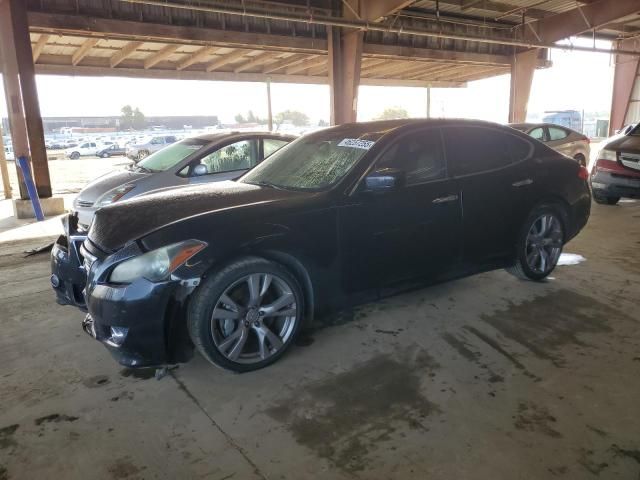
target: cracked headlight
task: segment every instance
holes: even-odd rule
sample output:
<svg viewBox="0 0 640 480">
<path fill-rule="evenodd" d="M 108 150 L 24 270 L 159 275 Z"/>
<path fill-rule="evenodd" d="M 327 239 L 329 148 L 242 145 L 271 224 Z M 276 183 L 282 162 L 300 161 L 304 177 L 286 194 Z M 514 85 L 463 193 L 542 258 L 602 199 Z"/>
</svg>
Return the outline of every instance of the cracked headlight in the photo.
<svg viewBox="0 0 640 480">
<path fill-rule="evenodd" d="M 139 278 L 145 278 L 153 282 L 158 282 L 167 279 L 169 275 L 200 251 L 206 247 L 207 243 L 196 240 L 188 240 L 151 251 L 124 261 L 116 266 L 111 273 L 109 277 L 109 282 L 122 284 L 130 283 Z"/>
</svg>

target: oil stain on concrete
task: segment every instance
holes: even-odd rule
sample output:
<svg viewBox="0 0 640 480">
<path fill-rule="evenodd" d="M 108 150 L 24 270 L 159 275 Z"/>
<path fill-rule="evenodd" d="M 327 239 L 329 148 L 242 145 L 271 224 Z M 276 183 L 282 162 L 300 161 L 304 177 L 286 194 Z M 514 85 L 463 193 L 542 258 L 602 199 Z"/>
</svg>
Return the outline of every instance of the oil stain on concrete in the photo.
<svg viewBox="0 0 640 480">
<path fill-rule="evenodd" d="M 626 315 L 607 305 L 593 298 L 565 289 L 518 304 L 511 304 L 508 309 L 489 314 L 484 314 L 479 317 L 509 339 L 518 343 L 533 353 L 536 357 L 551 361 L 556 367 L 562 367 L 565 363 L 562 353 L 562 348 L 571 344 L 585 347 L 589 346 L 580 338 L 580 334 L 610 333 L 612 330 L 608 322 L 627 319 Z"/>
<path fill-rule="evenodd" d="M 421 394 L 421 383 L 437 365 L 425 352 L 421 351 L 410 360 L 401 360 L 384 355 L 375 357 L 349 370 L 303 388 L 293 396 L 268 409 L 266 413 L 289 429 L 298 443 L 312 450 L 319 456 L 327 459 L 340 469 L 352 473 L 364 470 L 371 459 L 376 449 L 385 449 L 385 443 L 393 439 L 396 432 L 407 429 L 429 431 L 424 422 L 427 417 L 439 411 L 437 407 Z"/>
</svg>

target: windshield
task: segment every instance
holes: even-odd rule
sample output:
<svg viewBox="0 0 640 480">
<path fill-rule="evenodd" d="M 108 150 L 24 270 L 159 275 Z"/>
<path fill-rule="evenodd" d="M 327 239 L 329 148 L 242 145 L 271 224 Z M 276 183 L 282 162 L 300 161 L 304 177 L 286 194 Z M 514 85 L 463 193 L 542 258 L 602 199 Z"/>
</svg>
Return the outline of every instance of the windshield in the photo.
<svg viewBox="0 0 640 480">
<path fill-rule="evenodd" d="M 161 171 L 165 171 L 177 165 L 183 160 L 196 151 L 208 144 L 209 142 L 203 139 L 191 138 L 170 145 L 152 154 L 148 157 L 138 163 L 137 166 L 144 170 L 155 172 Z"/>
<path fill-rule="evenodd" d="M 301 190 L 322 190 L 327 189 L 339 182 L 356 164 L 368 151 L 384 132 L 372 132 L 364 126 L 359 132 L 352 129 L 327 130 L 305 136 L 283 147 L 241 178 L 241 182 L 246 183 L 272 186 L 278 188 Z"/>
</svg>

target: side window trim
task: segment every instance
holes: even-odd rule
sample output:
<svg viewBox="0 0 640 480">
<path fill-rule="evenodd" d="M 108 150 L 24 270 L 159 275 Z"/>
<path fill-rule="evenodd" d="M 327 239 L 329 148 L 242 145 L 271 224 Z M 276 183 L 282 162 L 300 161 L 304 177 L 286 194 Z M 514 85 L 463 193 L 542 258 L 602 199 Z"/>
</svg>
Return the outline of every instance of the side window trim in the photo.
<svg viewBox="0 0 640 480">
<path fill-rule="evenodd" d="M 203 154 L 201 157 L 190 162 L 187 178 L 193 178 L 193 168 L 200 163 L 202 159 L 222 149 L 234 144 L 244 141 L 249 142 L 251 149 L 255 151 L 256 155 L 259 155 L 259 148 L 257 144 L 259 139 L 252 137 L 246 137 L 228 141 L 216 148 L 215 147 Z M 246 171 L 248 168 L 240 168 L 236 169 L 233 169 L 216 172 L 212 172 L 199 176 L 204 177 L 211 175 L 216 175 L 225 173 Z M 259 158 L 256 158 L 256 165 L 260 162 Z M 185 166 L 176 173 L 177 174 L 184 169 Z M 250 169 L 254 167 L 249 167 Z"/>
<path fill-rule="evenodd" d="M 395 138 L 379 152 L 352 189 L 350 194 L 356 193 L 360 185 L 364 180 L 365 177 L 374 170 L 379 160 L 400 141 L 404 138 L 415 133 L 428 130 L 437 130 L 439 134 L 444 169 L 442 176 L 436 178 L 426 179 L 424 181 L 413 183 L 402 188 L 410 188 L 449 180 L 453 178 L 449 171 L 446 152 L 446 147 L 441 126 L 430 126 L 425 127 L 415 128 L 402 133 L 397 137 Z"/>
<path fill-rule="evenodd" d="M 453 168 L 451 174 L 451 179 L 457 179 L 486 174 L 508 169 L 521 164 L 531 159 L 535 149 L 532 143 L 527 140 L 522 138 L 518 135 L 499 129 L 488 126 L 474 126 L 467 126 L 467 128 L 471 128 L 484 129 L 512 136 L 527 143 L 529 147 L 529 151 L 526 156 L 519 160 L 500 167 L 459 175 L 453 174 Z M 441 130 L 444 136 L 444 129 L 449 128 L 455 128 L 456 124 L 451 126 L 443 126 Z M 445 144 L 446 149 L 446 141 Z"/>
</svg>

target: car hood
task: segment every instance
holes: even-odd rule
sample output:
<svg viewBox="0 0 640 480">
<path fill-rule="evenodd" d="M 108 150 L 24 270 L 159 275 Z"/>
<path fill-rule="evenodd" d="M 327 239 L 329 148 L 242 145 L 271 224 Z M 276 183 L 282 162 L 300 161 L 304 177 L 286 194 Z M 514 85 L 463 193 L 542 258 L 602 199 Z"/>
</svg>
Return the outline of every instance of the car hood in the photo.
<svg viewBox="0 0 640 480">
<path fill-rule="evenodd" d="M 612 138 L 606 143 L 601 147 L 610 150 L 627 152 L 640 153 L 640 136 L 632 135 L 621 135 Z"/>
<path fill-rule="evenodd" d="M 96 213 L 89 234 L 90 241 L 105 252 L 114 252 L 130 241 L 137 240 L 161 228 L 182 220 L 205 214 L 213 214 L 229 210 L 248 209 L 259 206 L 263 207 L 303 197 L 314 196 L 310 193 L 282 190 L 231 181 L 183 187 L 138 197 L 101 208 Z"/>
<path fill-rule="evenodd" d="M 106 174 L 90 182 L 78 195 L 77 200 L 80 201 L 94 203 L 103 195 L 107 192 L 112 189 L 128 183 L 134 183 L 150 175 L 149 173 L 134 171 L 122 170 L 118 170 Z"/>
</svg>

